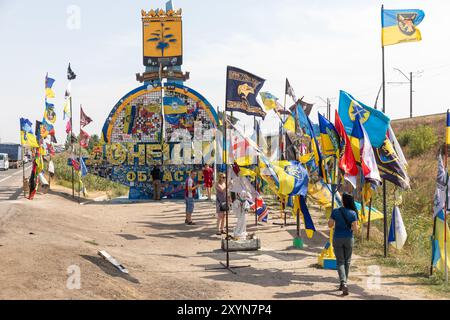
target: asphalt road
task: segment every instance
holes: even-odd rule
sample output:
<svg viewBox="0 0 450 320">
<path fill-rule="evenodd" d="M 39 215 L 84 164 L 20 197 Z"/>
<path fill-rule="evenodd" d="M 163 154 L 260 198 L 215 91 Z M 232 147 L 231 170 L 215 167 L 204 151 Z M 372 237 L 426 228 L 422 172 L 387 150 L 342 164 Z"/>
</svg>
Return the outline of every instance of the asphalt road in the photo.
<svg viewBox="0 0 450 320">
<path fill-rule="evenodd" d="M 7 171 L 0 171 L 0 201 L 16 200 L 22 198 L 23 198 L 23 167 L 18 169 L 10 169 Z M 25 173 L 28 178 L 29 174 L 30 176 L 31 164 L 25 164 Z"/>
</svg>

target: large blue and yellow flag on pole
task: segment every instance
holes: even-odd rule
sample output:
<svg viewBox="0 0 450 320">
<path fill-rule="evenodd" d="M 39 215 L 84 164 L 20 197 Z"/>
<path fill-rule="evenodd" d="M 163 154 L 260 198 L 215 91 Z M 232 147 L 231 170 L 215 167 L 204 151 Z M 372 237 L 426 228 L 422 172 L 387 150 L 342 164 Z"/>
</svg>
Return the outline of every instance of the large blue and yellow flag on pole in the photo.
<svg viewBox="0 0 450 320">
<path fill-rule="evenodd" d="M 390 124 L 390 119 L 382 112 L 372 108 L 355 99 L 351 95 L 344 91 L 340 91 L 339 110 L 339 115 L 348 135 L 351 135 L 353 130 L 355 120 L 359 118 L 362 124 L 366 130 L 373 147 L 378 148 L 382 146 L 386 137 L 386 134 Z"/>
<path fill-rule="evenodd" d="M 301 163 L 296 161 L 278 161 L 274 163 L 273 169 L 276 173 L 279 180 L 279 194 L 287 196 L 306 196 L 308 191 L 308 187 L 309 179 L 307 170 L 303 167 Z"/>
<path fill-rule="evenodd" d="M 425 16 L 424 11 L 416 9 L 392 10 L 386 10 L 382 9 L 382 46 L 386 46 L 406 42 L 420 41 L 422 38 L 421 33 L 417 26 L 421 23 Z"/>
<path fill-rule="evenodd" d="M 32 124 L 28 119 L 22 118 L 20 120 L 21 140 L 21 145 L 25 146 L 26 145 L 32 148 L 39 148 L 39 144 L 33 132 L 32 128 Z"/>
</svg>

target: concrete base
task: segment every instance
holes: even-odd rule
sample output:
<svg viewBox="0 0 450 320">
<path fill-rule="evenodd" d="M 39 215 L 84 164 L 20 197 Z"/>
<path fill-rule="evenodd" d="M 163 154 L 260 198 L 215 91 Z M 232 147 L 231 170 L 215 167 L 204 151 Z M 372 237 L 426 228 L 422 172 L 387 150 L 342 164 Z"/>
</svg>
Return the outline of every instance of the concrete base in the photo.
<svg viewBox="0 0 450 320">
<path fill-rule="evenodd" d="M 235 251 L 256 251 L 260 249 L 261 249 L 261 242 L 259 238 L 253 238 L 255 239 L 245 240 L 238 240 L 240 241 L 231 240 L 230 239 L 228 243 L 229 245 L 228 251 L 230 252 Z M 227 243 L 226 239 L 222 239 L 222 250 L 227 251 L 226 249 Z"/>
</svg>

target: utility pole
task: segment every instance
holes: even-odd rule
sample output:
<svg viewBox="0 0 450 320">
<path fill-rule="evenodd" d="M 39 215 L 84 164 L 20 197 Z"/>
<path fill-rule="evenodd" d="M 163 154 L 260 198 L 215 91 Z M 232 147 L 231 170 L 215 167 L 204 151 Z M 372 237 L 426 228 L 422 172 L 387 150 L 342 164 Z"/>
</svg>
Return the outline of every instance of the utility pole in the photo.
<svg viewBox="0 0 450 320">
<path fill-rule="evenodd" d="M 407 82 L 388 82 L 388 84 L 409 84 L 410 86 L 410 118 L 414 117 L 413 116 L 413 76 L 414 78 L 413 72 L 411 72 L 409 73 L 409 77 L 403 72 L 399 69 L 397 68 L 395 68 L 393 69 L 401 73 L 407 80 Z M 416 71 L 418 72 L 414 72 L 418 75 L 419 75 L 424 72 L 422 71 Z"/>
</svg>

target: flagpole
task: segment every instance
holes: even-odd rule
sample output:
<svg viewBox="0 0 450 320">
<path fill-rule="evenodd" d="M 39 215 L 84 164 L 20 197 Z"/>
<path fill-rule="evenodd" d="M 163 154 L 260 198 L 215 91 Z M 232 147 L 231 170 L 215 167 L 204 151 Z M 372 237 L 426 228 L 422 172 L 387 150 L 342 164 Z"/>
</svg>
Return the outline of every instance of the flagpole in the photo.
<svg viewBox="0 0 450 320">
<path fill-rule="evenodd" d="M 368 223 L 367 230 L 367 240 L 370 240 L 370 233 L 371 221 L 372 205 L 372 196 L 369 203 Z"/>
<path fill-rule="evenodd" d="M 386 197 L 387 197 L 386 179 L 383 179 L 383 222 L 384 244 L 384 256 L 386 257 L 388 256 L 387 237 L 387 201 Z M 386 92 L 385 69 L 385 51 L 383 43 L 382 44 L 382 76 L 383 98 L 383 113 L 386 113 Z M 382 5 L 381 10 L 383 16 L 384 5 Z"/>
<path fill-rule="evenodd" d="M 81 115 L 82 105 L 80 105 L 80 127 L 79 150 L 79 159 L 80 169 L 81 171 L 81 126 L 82 128 L 81 119 Z M 80 205 L 81 201 L 81 174 L 79 177 L 78 185 L 79 183 L 78 194 L 78 202 Z M 80 171 L 78 172 L 80 173 Z"/>
<path fill-rule="evenodd" d="M 23 190 L 24 198 L 26 198 L 25 183 L 25 168 L 24 157 L 24 153 L 25 149 L 23 145 L 22 146 L 22 157 L 23 177 L 22 183 L 23 185 Z"/>
<path fill-rule="evenodd" d="M 448 128 L 446 126 L 446 135 L 445 154 L 445 158 L 446 188 L 446 198 L 444 212 L 444 249 L 445 263 L 444 261 L 445 267 L 445 282 L 448 283 L 448 277 L 447 248 L 447 211 L 449 199 L 448 194 L 448 184 L 449 180 L 448 171 L 448 149 L 447 132 Z M 447 110 L 447 119 L 449 116 L 449 110 Z"/>
<path fill-rule="evenodd" d="M 257 170 L 259 162 L 259 156 L 257 156 L 256 159 L 256 167 L 257 165 L 255 172 L 256 173 L 255 178 L 255 191 L 258 192 L 258 179 Z M 256 143 L 259 147 L 259 135 L 257 123 L 256 116 L 254 116 L 254 129 L 256 132 Z M 258 224 L 258 216 L 257 212 L 258 208 L 257 200 L 257 195 L 255 195 L 255 225 L 257 228 Z"/>
<path fill-rule="evenodd" d="M 73 117 L 72 98 L 72 94 L 70 91 L 70 98 L 69 96 L 70 104 L 70 117 L 71 115 L 70 122 L 71 127 L 70 136 L 70 141 L 72 154 L 74 154 L 75 153 L 73 139 L 72 141 L 73 133 Z M 72 164 L 72 198 L 75 199 L 75 195 L 74 178 L 74 168 Z"/>
</svg>

